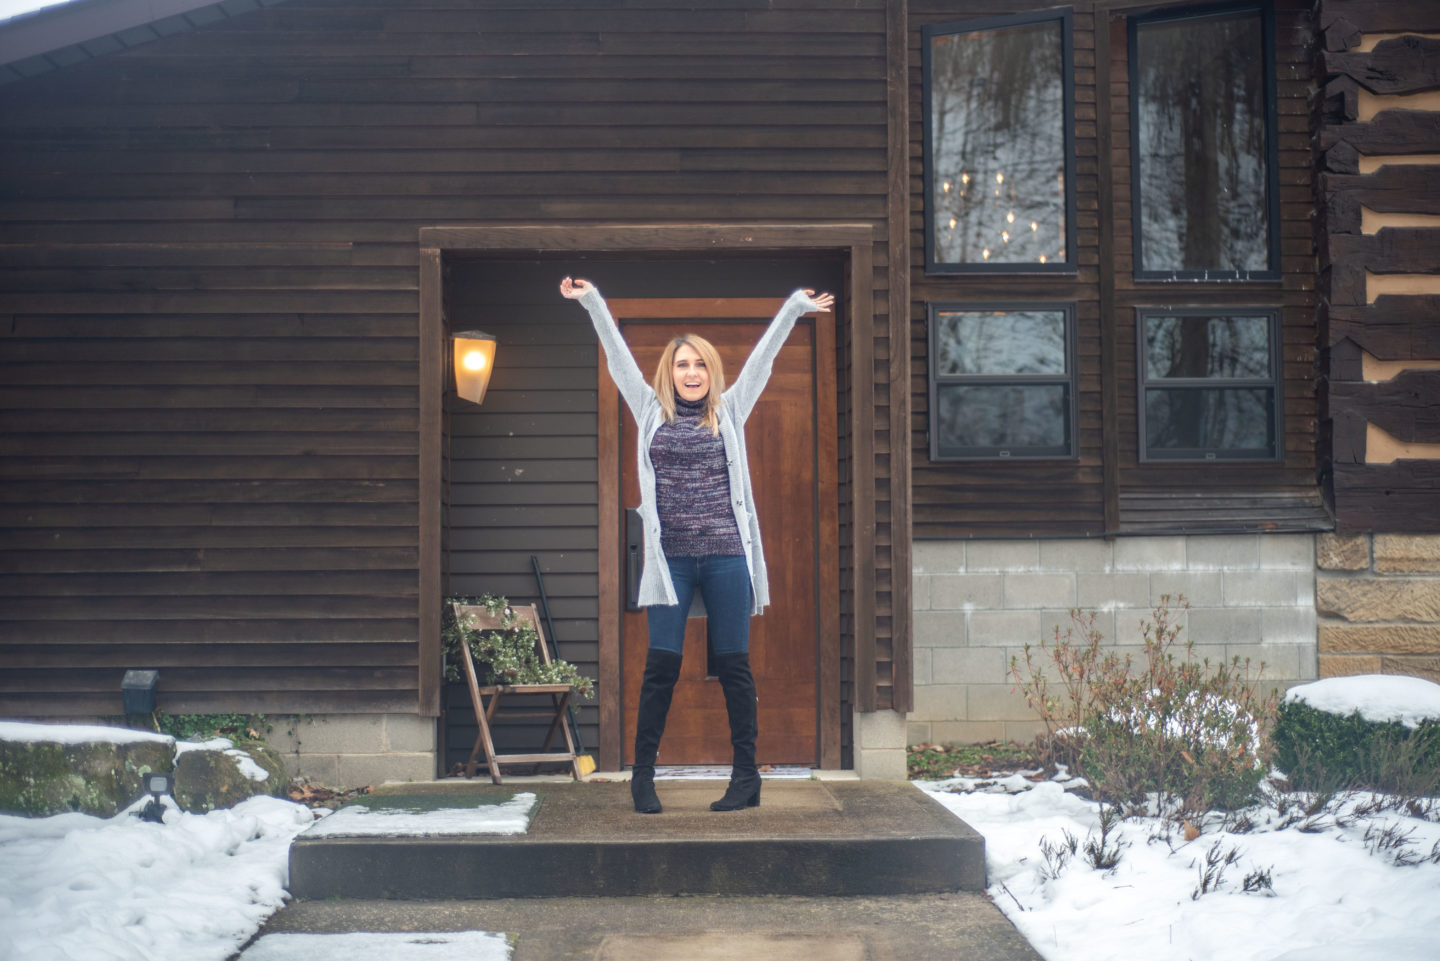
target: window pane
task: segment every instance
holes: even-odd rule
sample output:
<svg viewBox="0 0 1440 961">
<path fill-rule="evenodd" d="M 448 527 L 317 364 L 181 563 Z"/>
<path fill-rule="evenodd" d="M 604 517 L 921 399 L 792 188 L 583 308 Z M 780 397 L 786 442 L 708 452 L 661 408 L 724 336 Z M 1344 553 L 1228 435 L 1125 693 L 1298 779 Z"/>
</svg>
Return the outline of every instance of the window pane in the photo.
<svg viewBox="0 0 1440 961">
<path fill-rule="evenodd" d="M 1066 367 L 1065 313 L 1061 311 L 968 311 L 938 313 L 935 336 L 937 373 L 941 375 L 994 374 L 1065 374 Z"/>
<path fill-rule="evenodd" d="M 1145 318 L 1147 378 L 1269 378 L 1271 374 L 1270 318 L 1265 316 L 1154 316 Z"/>
<path fill-rule="evenodd" d="M 1069 450 L 1067 389 L 1066 385 L 942 385 L 937 387 L 939 450 L 941 456 L 961 456 L 981 450 L 1013 450 L 1016 454 L 1063 453 Z"/>
<path fill-rule="evenodd" d="M 1273 405 L 1273 390 L 1266 388 L 1238 388 L 1234 389 L 1154 389 L 1146 391 L 1146 441 L 1150 454 L 1172 451 L 1223 451 L 1271 456 L 1275 453 Z"/>
<path fill-rule="evenodd" d="M 930 50 L 931 144 L 933 246 L 935 261 L 942 263 L 1065 263 L 1065 91 L 1061 20 L 985 31 L 933 36 Z"/>
<path fill-rule="evenodd" d="M 1266 104 L 1262 19 L 1258 10 L 1150 23 L 1137 24 L 1135 39 L 1136 128 L 1140 218 L 1138 253 L 1143 271 L 1263 271 L 1269 269 L 1269 241 Z"/>
</svg>

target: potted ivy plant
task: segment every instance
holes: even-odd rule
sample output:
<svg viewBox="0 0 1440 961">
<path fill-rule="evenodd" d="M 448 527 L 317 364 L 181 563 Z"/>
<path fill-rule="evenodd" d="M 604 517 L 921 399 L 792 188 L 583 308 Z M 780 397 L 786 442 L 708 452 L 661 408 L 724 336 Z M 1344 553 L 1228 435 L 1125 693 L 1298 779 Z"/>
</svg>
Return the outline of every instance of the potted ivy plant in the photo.
<svg viewBox="0 0 1440 961">
<path fill-rule="evenodd" d="M 442 620 L 442 633 L 446 681 L 461 680 L 460 657 L 463 644 L 469 647 L 480 682 L 483 686 L 510 686 L 528 684 L 567 684 L 587 700 L 594 697 L 593 683 L 572 664 L 557 658 L 546 664 L 539 652 L 539 636 L 531 623 L 516 617 L 506 598 L 487 594 L 477 598 L 453 597 L 447 599 Z M 483 628 L 474 616 L 460 611 L 466 605 L 483 606 L 492 619 L 500 619 L 500 628 Z"/>
</svg>

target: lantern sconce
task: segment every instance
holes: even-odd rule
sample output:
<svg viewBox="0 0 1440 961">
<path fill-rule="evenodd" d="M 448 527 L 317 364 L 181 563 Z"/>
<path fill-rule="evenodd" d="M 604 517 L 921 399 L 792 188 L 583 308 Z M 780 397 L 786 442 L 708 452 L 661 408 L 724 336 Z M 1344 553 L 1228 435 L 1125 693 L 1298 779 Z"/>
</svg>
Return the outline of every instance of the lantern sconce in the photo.
<svg viewBox="0 0 1440 961">
<path fill-rule="evenodd" d="M 476 330 L 454 333 L 453 364 L 456 387 L 459 396 L 477 405 L 482 403 L 487 390 L 494 364 L 497 341 L 495 336 Z"/>
</svg>

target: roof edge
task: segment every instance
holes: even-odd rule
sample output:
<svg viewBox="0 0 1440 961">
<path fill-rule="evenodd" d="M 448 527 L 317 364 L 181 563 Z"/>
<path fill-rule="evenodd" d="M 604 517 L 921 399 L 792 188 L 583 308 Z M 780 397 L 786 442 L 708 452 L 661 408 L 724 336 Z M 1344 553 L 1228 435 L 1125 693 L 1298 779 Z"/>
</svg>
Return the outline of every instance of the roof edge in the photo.
<svg viewBox="0 0 1440 961">
<path fill-rule="evenodd" d="M 284 0 L 91 0 L 72 0 L 72 2 L 45 8 L 0 23 L 0 85 L 46 73 L 266 7 L 281 4 Z"/>
</svg>

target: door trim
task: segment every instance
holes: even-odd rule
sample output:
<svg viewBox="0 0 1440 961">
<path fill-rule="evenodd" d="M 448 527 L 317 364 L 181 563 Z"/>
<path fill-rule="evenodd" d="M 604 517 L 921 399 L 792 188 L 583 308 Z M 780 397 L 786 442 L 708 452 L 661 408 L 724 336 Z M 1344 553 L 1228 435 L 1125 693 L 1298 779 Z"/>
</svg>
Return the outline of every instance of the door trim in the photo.
<svg viewBox="0 0 1440 961">
<path fill-rule="evenodd" d="M 444 381 L 443 334 L 442 256 L 455 253 L 532 255 L 540 251 L 572 254 L 705 251 L 715 255 L 743 251 L 838 253 L 845 262 L 848 311 L 846 338 L 851 370 L 862 374 L 850 378 L 846 409 L 848 488 L 851 525 L 849 579 L 853 641 L 852 707 L 864 713 L 876 710 L 876 497 L 875 378 L 863 374 L 875 368 L 873 245 L 877 242 L 877 226 L 869 223 L 818 224 L 656 224 L 434 226 L 420 228 L 420 394 L 439 393 Z M 441 649 L 438 627 L 441 592 L 442 534 L 439 510 L 422 513 L 418 533 L 420 561 L 418 662 L 419 714 L 438 716 Z M 426 464 L 427 439 L 442 437 L 441 404 L 423 404 L 418 426 L 422 501 L 432 487 L 440 497 L 440 463 Z M 601 696 L 598 767 L 617 771 L 621 765 L 619 700 Z M 599 633 L 599 682 L 603 689 L 619 689 L 619 622 L 608 625 L 602 616 Z M 837 717 L 820 756 L 823 769 L 841 767 L 839 737 L 841 718 Z M 600 556 L 618 556 L 620 549 L 618 528 L 600 530 Z M 839 662 L 827 665 L 839 680 Z M 891 534 L 908 540 L 908 530 Z"/>
</svg>

